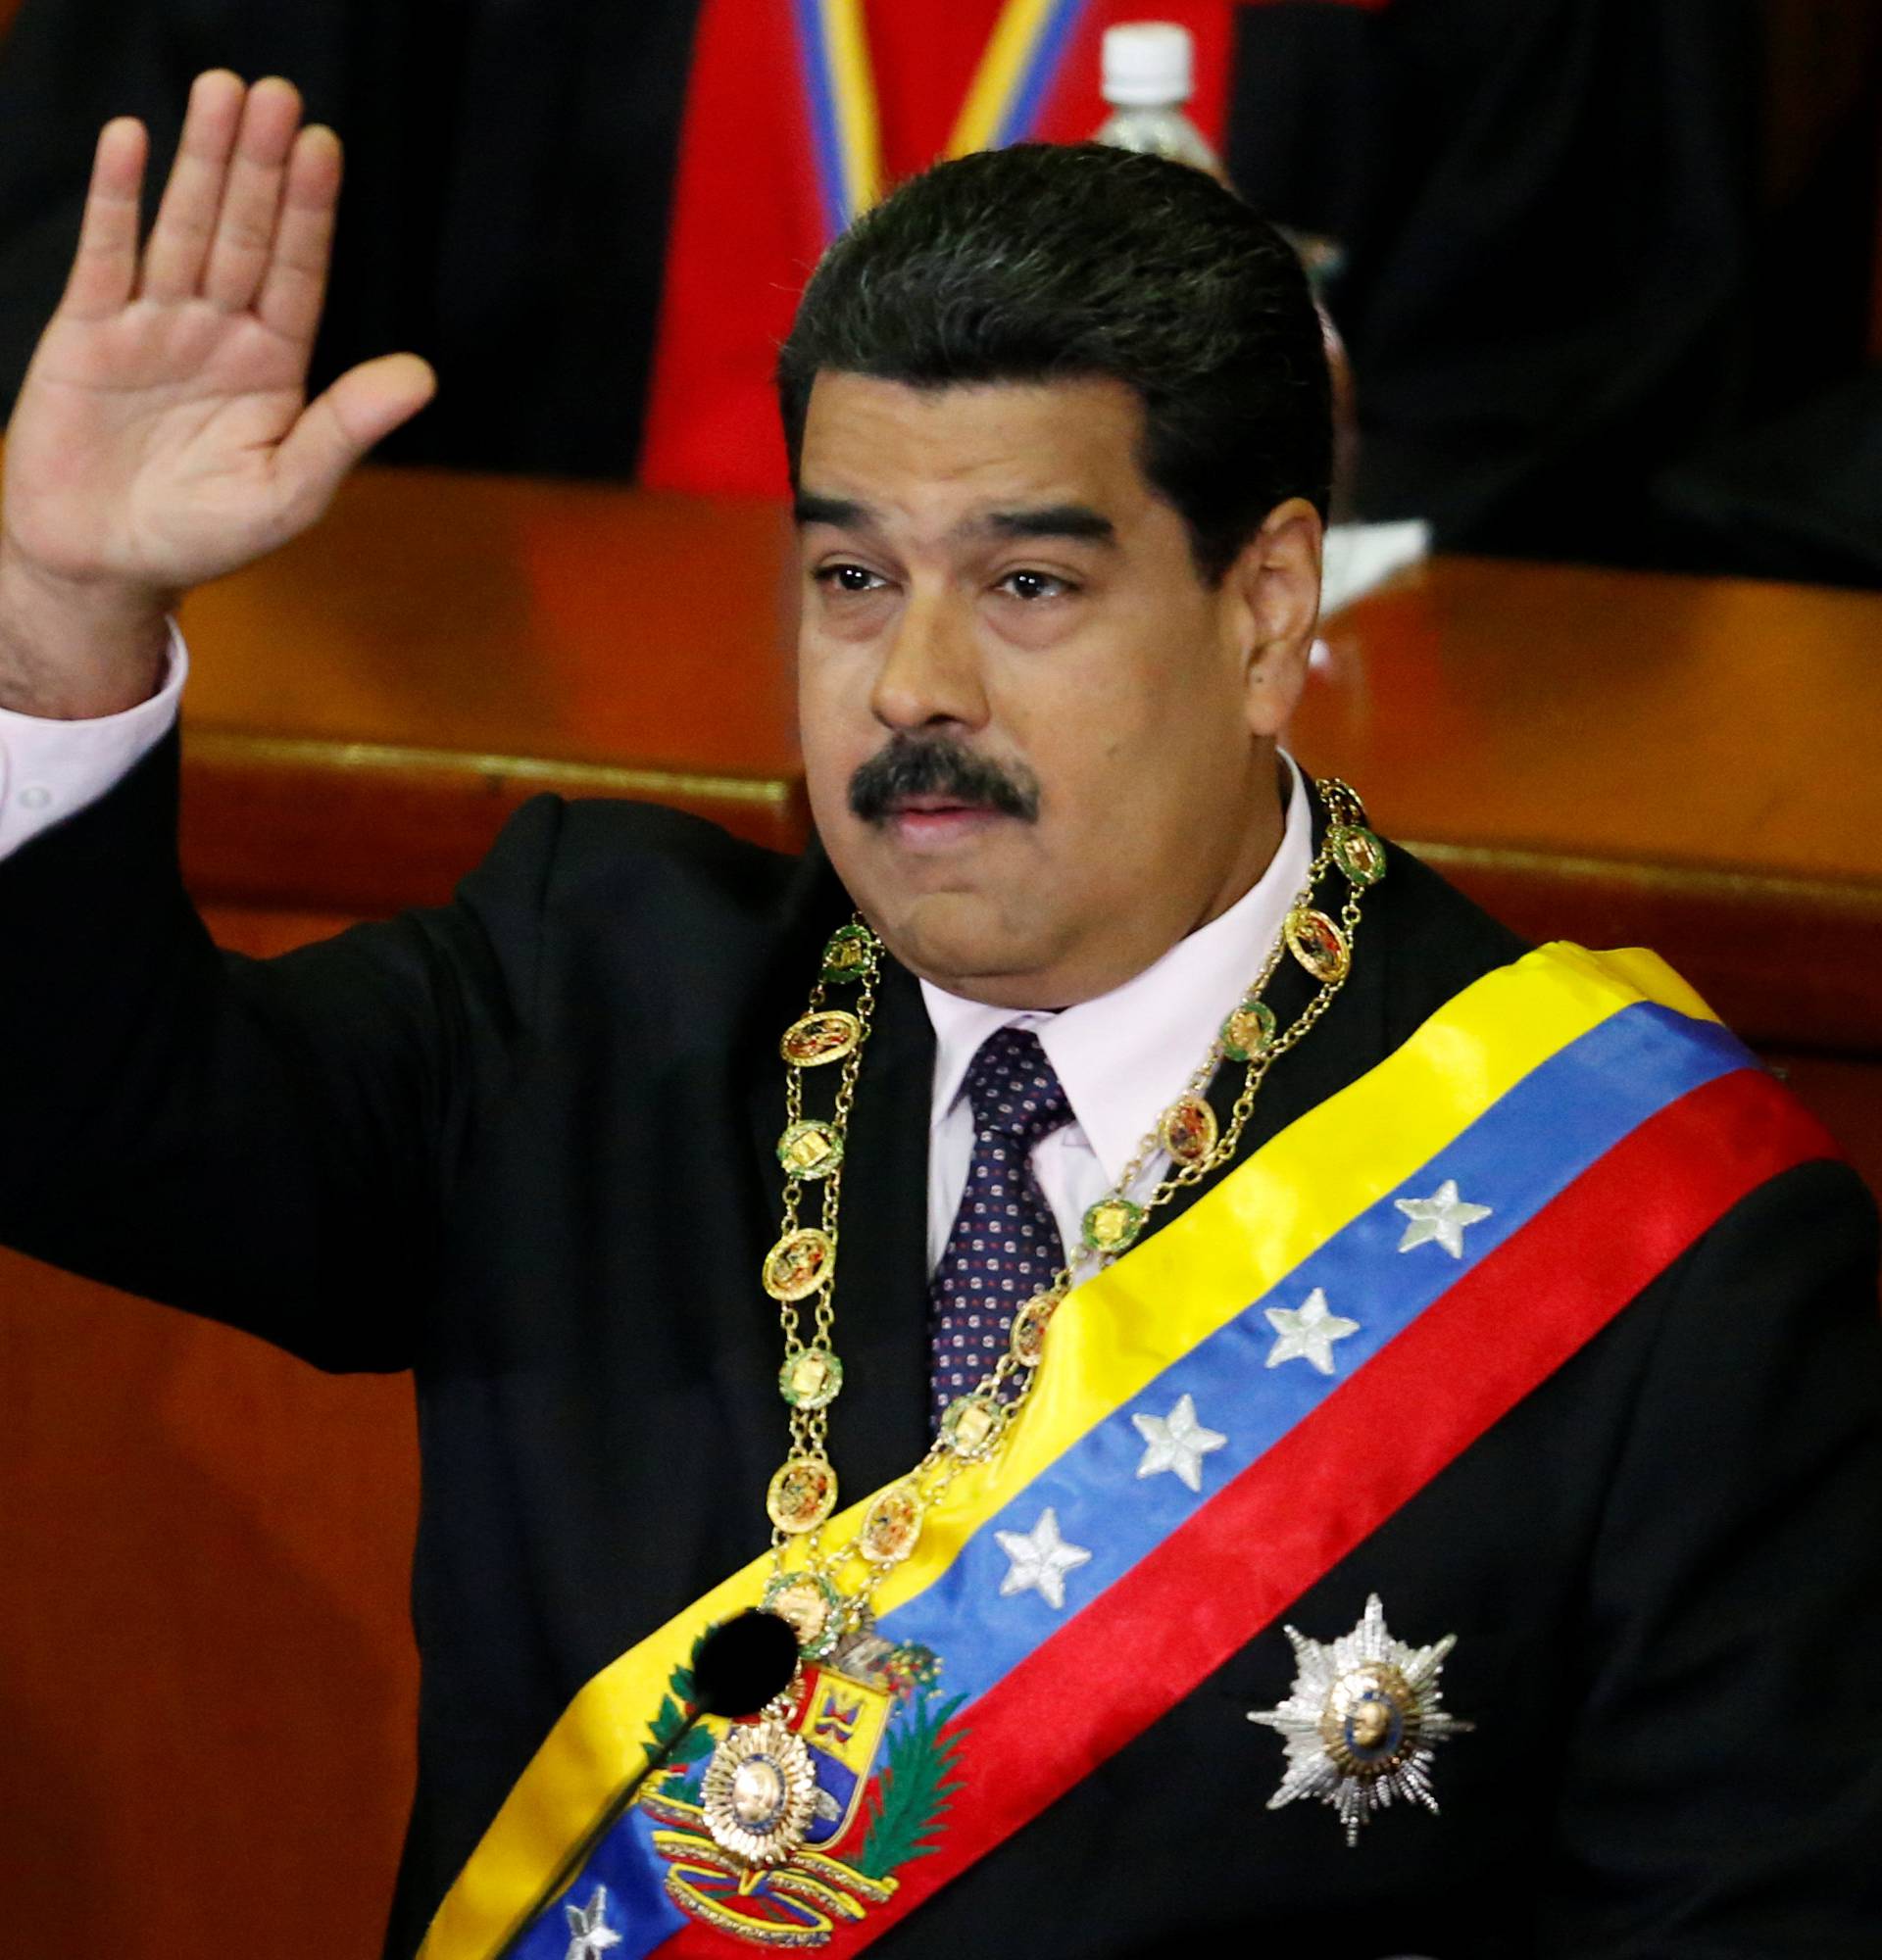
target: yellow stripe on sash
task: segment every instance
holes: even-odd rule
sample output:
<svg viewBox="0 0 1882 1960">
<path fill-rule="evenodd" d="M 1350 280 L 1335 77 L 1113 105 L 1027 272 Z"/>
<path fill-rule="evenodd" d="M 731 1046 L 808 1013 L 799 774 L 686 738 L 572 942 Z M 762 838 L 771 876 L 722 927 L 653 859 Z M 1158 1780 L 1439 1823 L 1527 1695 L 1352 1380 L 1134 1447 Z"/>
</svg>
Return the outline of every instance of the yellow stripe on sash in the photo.
<svg viewBox="0 0 1882 1960">
<path fill-rule="evenodd" d="M 872 207 L 885 189 L 874 71 L 867 40 L 862 0 L 817 0 L 816 11 L 823 40 L 843 194 L 850 221 Z"/>
<path fill-rule="evenodd" d="M 878 202 L 887 189 L 875 75 L 863 0 L 813 0 L 811 12 L 820 45 L 833 123 L 830 135 L 846 220 L 852 221 Z M 1017 98 L 1026 89 L 1041 45 L 1065 0 L 1005 0 L 943 153 L 953 159 L 993 146 Z"/>
<path fill-rule="evenodd" d="M 928 1518 L 915 1555 L 879 1589 L 880 1615 L 917 1596 L 944 1573 L 973 1532 L 1079 1439 L 1263 1295 L 1321 1246 L 1441 1152 L 1532 1070 L 1623 1008 L 1645 999 L 1696 1019 L 1716 1019 L 1696 993 L 1650 952 L 1594 953 L 1559 941 L 1482 978 L 1443 1006 L 1392 1055 L 1278 1134 L 1191 1207 L 1069 1295 L 1052 1323 L 1049 1362 L 993 1471 L 965 1475 Z M 486 1960 L 543 1899 L 568 1858 L 638 1765 L 670 1673 L 709 1626 L 757 1602 L 769 1572 L 768 1554 L 756 1559 L 605 1668 L 577 1693 L 515 1787 L 435 1916 L 419 1960 Z M 840 1544 L 861 1525 L 867 1496 L 826 1527 L 826 1543 Z"/>
<path fill-rule="evenodd" d="M 1061 0 L 1009 0 L 995 26 L 946 148 L 945 156 L 956 159 L 991 147 L 1005 121 L 1015 93 L 1023 85 L 1035 49 Z"/>
</svg>

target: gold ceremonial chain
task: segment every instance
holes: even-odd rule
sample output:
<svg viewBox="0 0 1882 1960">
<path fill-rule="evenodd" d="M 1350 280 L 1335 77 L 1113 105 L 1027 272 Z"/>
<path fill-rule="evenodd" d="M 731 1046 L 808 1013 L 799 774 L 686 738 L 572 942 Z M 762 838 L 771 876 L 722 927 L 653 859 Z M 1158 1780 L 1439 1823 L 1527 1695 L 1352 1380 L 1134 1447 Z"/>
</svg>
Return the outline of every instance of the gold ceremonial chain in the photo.
<svg viewBox="0 0 1882 1960">
<path fill-rule="evenodd" d="M 825 1547 L 820 1532 L 837 1507 L 837 1478 L 827 1452 L 828 1412 L 843 1387 L 843 1366 L 831 1340 L 842 1165 L 861 1062 L 872 1023 L 881 945 L 860 918 L 838 929 L 828 942 L 805 1013 L 783 1035 L 779 1050 L 787 1066 L 787 1123 L 775 1150 L 785 1177 L 781 1234 L 763 1261 L 762 1284 L 778 1304 L 785 1350 L 777 1384 L 789 1411 L 789 1452 L 767 1489 L 774 1565 L 763 1604 L 791 1623 L 805 1660 L 818 1660 L 870 1624 L 873 1593 L 916 1547 L 927 1515 L 967 1466 L 994 1462 L 1037 1377 L 1050 1320 L 1077 1278 L 1102 1269 L 1138 1240 L 1151 1212 L 1232 1160 L 1267 1070 L 1319 1021 L 1349 974 L 1362 893 L 1383 876 L 1387 858 L 1352 789 L 1330 777 L 1315 784 L 1330 818 L 1324 841 L 1256 979 L 1113 1188 L 1083 1214 L 1081 1239 L 1062 1268 L 1015 1314 L 1008 1350 L 974 1388 L 949 1404 L 930 1448 L 909 1473 L 878 1494 L 846 1544 Z M 1317 994 L 1284 1031 L 1263 997 L 1286 953 L 1320 983 Z M 1244 1063 L 1244 1082 L 1223 1129 L 1205 1092 L 1224 1058 Z M 804 1073 L 840 1063 L 834 1102 L 827 1117 L 805 1116 Z M 1338 920 L 1312 906 L 1315 886 L 1337 867 L 1346 884 Z M 1171 1162 L 1158 1188 L 1141 1205 L 1127 1196 L 1159 1149 Z M 805 1226 L 799 1211 L 809 1184 L 821 1185 L 820 1223 Z M 825 1004 L 836 986 L 856 986 L 852 1011 Z M 811 1300 L 811 1337 L 805 1339 L 799 1308 Z M 802 1562 L 786 1566 L 791 1546 L 802 1545 Z"/>
</svg>

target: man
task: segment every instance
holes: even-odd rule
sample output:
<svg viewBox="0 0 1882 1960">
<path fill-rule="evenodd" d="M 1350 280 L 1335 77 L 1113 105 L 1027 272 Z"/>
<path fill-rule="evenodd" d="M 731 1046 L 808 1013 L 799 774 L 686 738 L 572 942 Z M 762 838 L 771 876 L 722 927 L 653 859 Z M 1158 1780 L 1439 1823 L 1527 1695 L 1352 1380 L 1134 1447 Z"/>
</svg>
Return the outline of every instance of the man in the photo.
<svg viewBox="0 0 1882 1960">
<path fill-rule="evenodd" d="M 1329 431 L 1316 323 L 1298 268 L 1267 226 L 1199 174 L 1095 150 L 971 157 L 910 184 L 836 247 L 812 281 L 778 373 L 803 538 L 802 723 L 819 849 L 793 865 L 650 808 L 533 804 L 449 906 L 265 964 L 216 955 L 177 881 L 170 740 L 6 859 L 0 1228 L 26 1250 L 259 1332 L 328 1367 L 415 1369 L 427 1460 L 414 1604 L 424 1661 L 420 1785 L 387 1951 L 462 1956 L 805 1949 L 1125 1955 L 1264 1942 L 1327 1953 L 1853 1954 L 1874 1950 L 1882 1756 L 1866 1653 L 1882 1601 L 1882 1463 L 1872 1211 L 1822 1137 L 1656 961 L 1520 947 L 1279 754 L 1313 630 Z M 121 760 L 169 714 L 166 609 L 313 520 L 346 468 L 431 391 L 422 363 L 391 356 L 302 404 L 339 160 L 284 83 L 202 77 L 154 232 L 138 252 L 139 130 L 106 129 L 72 287 L 35 359 L 10 436 L 0 584 L 0 699 L 9 746 L 78 718 Z M 789 1623 L 800 1670 L 753 1721 L 688 1723 L 713 1694 L 710 1630 L 761 1601 Z"/>
</svg>

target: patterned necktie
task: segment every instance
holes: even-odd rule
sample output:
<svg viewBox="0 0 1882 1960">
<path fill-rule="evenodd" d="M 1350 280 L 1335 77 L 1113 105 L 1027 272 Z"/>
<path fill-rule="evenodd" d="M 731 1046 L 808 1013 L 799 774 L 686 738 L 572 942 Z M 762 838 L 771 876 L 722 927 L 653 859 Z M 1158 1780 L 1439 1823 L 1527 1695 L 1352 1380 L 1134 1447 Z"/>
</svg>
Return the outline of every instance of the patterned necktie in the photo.
<svg viewBox="0 0 1882 1960">
<path fill-rule="evenodd" d="M 952 1400 L 973 1389 L 1006 1350 L 1014 1314 L 1036 1291 L 1051 1280 L 1064 1258 L 1056 1222 L 1030 1165 L 1030 1152 L 1040 1140 L 1072 1120 L 1068 1101 L 1035 1033 L 1009 1025 L 989 1036 L 973 1056 L 965 1084 L 975 1126 L 975 1138 L 961 1206 L 930 1286 L 932 1411 L 937 1422 Z"/>
</svg>

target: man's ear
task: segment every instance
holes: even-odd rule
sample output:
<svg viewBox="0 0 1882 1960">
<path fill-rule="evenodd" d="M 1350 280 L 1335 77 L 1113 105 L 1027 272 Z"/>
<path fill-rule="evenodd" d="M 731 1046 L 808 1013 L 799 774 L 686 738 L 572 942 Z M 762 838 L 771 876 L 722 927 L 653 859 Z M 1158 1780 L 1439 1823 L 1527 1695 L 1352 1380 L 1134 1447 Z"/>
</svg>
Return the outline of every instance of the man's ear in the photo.
<svg viewBox="0 0 1882 1960">
<path fill-rule="evenodd" d="M 1224 578 L 1222 592 L 1227 609 L 1225 623 L 1242 655 L 1245 709 L 1252 733 L 1271 740 L 1282 732 L 1301 699 L 1319 612 L 1323 528 L 1318 513 L 1306 499 L 1293 498 L 1276 507 L 1235 560 Z"/>
</svg>

